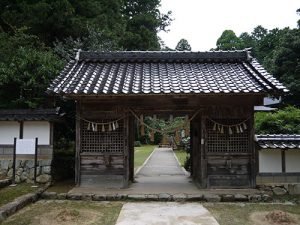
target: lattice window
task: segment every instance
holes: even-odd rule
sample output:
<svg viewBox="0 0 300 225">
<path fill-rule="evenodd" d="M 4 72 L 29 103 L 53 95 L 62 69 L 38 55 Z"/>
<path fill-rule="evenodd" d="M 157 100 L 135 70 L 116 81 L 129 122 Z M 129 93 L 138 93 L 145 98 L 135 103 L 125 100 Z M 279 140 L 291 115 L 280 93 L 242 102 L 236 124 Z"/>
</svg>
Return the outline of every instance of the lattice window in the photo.
<svg viewBox="0 0 300 225">
<path fill-rule="evenodd" d="M 82 121 L 81 137 L 81 152 L 89 153 L 93 153 L 112 154 L 123 153 L 124 149 L 124 140 L 123 127 L 124 125 L 123 120 L 120 120 L 119 122 L 118 120 L 119 128 L 113 131 L 108 131 L 102 132 L 100 127 L 99 126 L 98 131 L 87 130 L 88 124 L 88 122 L 84 121 Z M 110 122 L 108 121 L 100 121 L 103 122 Z"/>
<path fill-rule="evenodd" d="M 250 152 L 250 142 L 249 133 L 250 135 L 249 126 L 247 122 L 246 123 L 246 124 L 248 128 L 242 132 L 238 133 L 237 133 L 235 129 L 233 129 L 233 133 L 229 134 L 229 129 L 224 127 L 223 134 L 219 131 L 213 129 L 214 124 L 211 120 L 207 120 L 206 128 L 207 136 L 207 150 L 208 152 L 219 153 L 246 153 Z M 243 120 L 233 119 L 218 119 L 213 120 L 221 124 L 231 125 L 240 123 Z"/>
</svg>

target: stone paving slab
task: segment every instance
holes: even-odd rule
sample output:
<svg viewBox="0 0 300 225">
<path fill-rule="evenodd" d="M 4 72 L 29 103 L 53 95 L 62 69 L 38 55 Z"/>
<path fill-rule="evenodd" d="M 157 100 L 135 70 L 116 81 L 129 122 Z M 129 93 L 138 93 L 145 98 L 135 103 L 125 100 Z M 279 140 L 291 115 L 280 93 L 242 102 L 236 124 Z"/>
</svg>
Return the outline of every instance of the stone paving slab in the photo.
<svg viewBox="0 0 300 225">
<path fill-rule="evenodd" d="M 137 175 L 138 177 L 143 176 L 147 176 L 153 177 L 170 175 L 168 176 L 179 175 L 185 176 L 185 174 L 175 157 L 174 153 L 172 149 L 173 148 L 156 148 L 151 156 L 147 162 L 140 170 Z"/>
<path fill-rule="evenodd" d="M 149 203 L 128 203 L 124 204 L 118 218 L 116 225 L 219 225 L 219 224 L 209 211 L 200 204 L 196 203 L 184 203 L 164 202 L 166 203 L 158 202 L 153 202 Z"/>
</svg>

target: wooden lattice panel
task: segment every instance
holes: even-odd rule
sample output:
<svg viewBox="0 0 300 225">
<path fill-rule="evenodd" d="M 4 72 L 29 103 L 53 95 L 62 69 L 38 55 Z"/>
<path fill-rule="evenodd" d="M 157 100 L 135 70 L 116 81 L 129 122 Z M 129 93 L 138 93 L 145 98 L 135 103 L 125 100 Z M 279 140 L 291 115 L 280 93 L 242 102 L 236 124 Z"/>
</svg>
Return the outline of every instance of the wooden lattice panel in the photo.
<svg viewBox="0 0 300 225">
<path fill-rule="evenodd" d="M 207 136 L 207 152 L 216 153 L 248 153 L 250 150 L 249 126 L 246 122 L 247 128 L 247 129 L 242 132 L 238 133 L 237 134 L 236 129 L 235 127 L 232 129 L 234 133 L 230 134 L 229 135 L 229 131 L 227 127 L 223 127 L 223 133 L 217 130 L 213 130 L 214 124 L 211 120 L 207 120 L 206 128 Z M 231 125 L 240 123 L 243 120 L 233 119 L 221 119 L 217 120 L 217 119 L 213 121 L 215 121 L 218 123 L 222 124 Z"/>
<path fill-rule="evenodd" d="M 81 137 L 81 152 L 87 153 L 108 154 L 116 154 L 123 153 L 124 149 L 124 145 L 123 122 L 121 119 L 118 123 L 119 124 L 119 128 L 113 131 L 108 131 L 108 130 L 104 132 L 101 131 L 101 126 L 98 127 L 98 131 L 96 131 L 88 130 L 88 122 L 84 121 L 82 121 Z M 108 126 L 106 126 L 106 129 L 108 129 Z M 106 121 L 102 121 L 100 122 L 104 122 Z"/>
</svg>

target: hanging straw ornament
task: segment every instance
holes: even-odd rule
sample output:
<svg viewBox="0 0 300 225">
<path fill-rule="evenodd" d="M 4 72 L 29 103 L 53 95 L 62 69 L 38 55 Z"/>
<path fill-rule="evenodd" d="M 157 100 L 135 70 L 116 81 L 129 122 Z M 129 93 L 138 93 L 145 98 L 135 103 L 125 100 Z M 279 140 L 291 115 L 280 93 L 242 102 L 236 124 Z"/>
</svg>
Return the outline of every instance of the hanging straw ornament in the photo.
<svg viewBox="0 0 300 225">
<path fill-rule="evenodd" d="M 119 127 L 118 121 L 116 121 L 115 124 L 116 129 L 120 128 Z"/>
<path fill-rule="evenodd" d="M 221 132 L 221 125 L 218 125 L 218 132 Z"/>
<path fill-rule="evenodd" d="M 89 121 L 87 128 L 87 130 L 91 130 L 91 123 Z"/>
<path fill-rule="evenodd" d="M 101 131 L 104 132 L 105 132 L 105 126 L 106 125 L 102 124 L 102 127 Z"/>
<path fill-rule="evenodd" d="M 243 133 L 243 129 L 241 125 L 239 126 L 240 128 L 240 132 Z"/>
<path fill-rule="evenodd" d="M 236 132 L 239 133 L 240 133 L 239 127 L 236 125 Z"/>
<path fill-rule="evenodd" d="M 245 131 L 247 128 L 247 126 L 245 122 L 242 124 L 244 129 Z"/>
<path fill-rule="evenodd" d="M 95 124 L 93 123 L 91 124 L 92 130 L 93 131 L 95 131 Z"/>
<path fill-rule="evenodd" d="M 97 132 L 98 130 L 98 124 L 96 122 L 94 126 L 94 131 Z"/>
<path fill-rule="evenodd" d="M 112 130 L 113 130 L 117 129 L 115 127 L 115 123 L 113 121 L 112 126 Z"/>
<path fill-rule="evenodd" d="M 221 131 L 220 131 L 222 135 L 224 132 L 224 128 L 225 127 L 221 126 Z"/>
<path fill-rule="evenodd" d="M 233 133 L 232 129 L 229 125 L 229 129 L 228 130 L 230 135 L 234 134 Z"/>
<path fill-rule="evenodd" d="M 112 127 L 110 123 L 109 124 L 109 131 L 112 131 Z"/>
<path fill-rule="evenodd" d="M 213 131 L 216 131 L 216 128 L 217 124 L 215 122 L 213 126 Z"/>
</svg>

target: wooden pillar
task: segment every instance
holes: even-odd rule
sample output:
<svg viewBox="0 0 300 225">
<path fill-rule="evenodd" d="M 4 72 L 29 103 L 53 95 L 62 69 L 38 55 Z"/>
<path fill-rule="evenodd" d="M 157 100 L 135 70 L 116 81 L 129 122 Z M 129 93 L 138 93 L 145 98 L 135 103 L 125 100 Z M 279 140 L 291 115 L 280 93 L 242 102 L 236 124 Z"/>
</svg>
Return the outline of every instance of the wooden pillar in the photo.
<svg viewBox="0 0 300 225">
<path fill-rule="evenodd" d="M 190 144 L 189 142 L 190 148 L 190 159 L 191 165 L 190 170 L 190 174 L 194 179 L 194 153 L 195 151 L 193 143 L 194 139 L 193 134 L 193 122 L 190 122 L 190 132 L 191 130 L 190 134 L 191 132 L 190 139 Z"/>
<path fill-rule="evenodd" d="M 20 123 L 19 137 L 19 139 L 23 139 L 24 129 L 24 121 L 20 121 L 19 123 Z"/>
<path fill-rule="evenodd" d="M 254 112 L 252 109 L 249 121 L 250 130 L 249 134 L 250 152 L 251 153 L 250 160 L 251 173 L 250 176 L 250 186 L 251 188 L 255 188 L 256 186 L 256 176 L 257 160 L 256 162 L 257 156 L 257 150 L 255 147 L 255 142 L 254 144 L 255 137 L 254 120 Z"/>
<path fill-rule="evenodd" d="M 124 120 L 123 136 L 124 146 L 124 155 L 123 159 L 124 165 L 124 175 L 123 184 L 123 188 L 127 188 L 129 184 L 130 170 L 129 153 L 129 142 L 130 138 L 129 125 L 129 117 L 126 117 Z"/>
<path fill-rule="evenodd" d="M 81 103 L 78 99 L 78 101 L 76 101 L 76 138 L 76 145 L 75 162 L 75 183 L 78 187 L 79 186 L 81 181 L 80 163 L 81 165 L 80 160 L 81 135 L 81 123 L 80 119 L 81 115 Z"/>
<path fill-rule="evenodd" d="M 207 150 L 206 131 L 206 116 L 202 115 L 201 118 L 201 125 L 199 129 L 200 131 L 199 139 L 200 149 L 200 158 L 201 174 L 201 178 L 200 176 L 201 182 L 201 187 L 203 188 L 207 188 L 207 161 L 206 154 Z"/>
<path fill-rule="evenodd" d="M 135 131 L 134 125 L 135 125 L 134 121 L 134 117 L 132 116 L 130 116 L 129 119 L 129 140 L 129 156 L 128 154 L 129 160 L 129 181 L 133 182 L 134 180 L 134 143 L 135 135 L 134 131 Z"/>
</svg>

